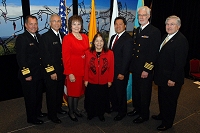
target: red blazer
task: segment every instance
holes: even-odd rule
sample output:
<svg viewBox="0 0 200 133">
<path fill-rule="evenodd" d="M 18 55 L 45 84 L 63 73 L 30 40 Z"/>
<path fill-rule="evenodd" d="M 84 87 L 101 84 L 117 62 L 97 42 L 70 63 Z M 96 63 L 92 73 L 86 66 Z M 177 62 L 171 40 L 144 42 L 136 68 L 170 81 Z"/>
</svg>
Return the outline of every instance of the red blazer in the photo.
<svg viewBox="0 0 200 133">
<path fill-rule="evenodd" d="M 74 35 L 71 33 L 70 33 L 64 37 L 62 44 L 62 54 L 64 69 L 64 73 L 65 75 L 74 74 L 76 76 L 84 76 L 84 72 L 85 56 L 85 52 L 88 48 L 89 50 L 89 43 L 87 35 L 83 34 L 81 34 L 82 38 L 82 40 L 80 40 L 76 39 Z"/>
<path fill-rule="evenodd" d="M 106 84 L 113 81 L 114 73 L 114 55 L 112 51 L 110 50 L 107 52 L 102 52 L 99 57 L 97 57 L 97 53 L 94 51 L 92 54 L 88 49 L 85 53 L 86 57 L 85 64 L 85 70 L 84 81 L 88 81 L 89 83 L 96 84 Z"/>
</svg>

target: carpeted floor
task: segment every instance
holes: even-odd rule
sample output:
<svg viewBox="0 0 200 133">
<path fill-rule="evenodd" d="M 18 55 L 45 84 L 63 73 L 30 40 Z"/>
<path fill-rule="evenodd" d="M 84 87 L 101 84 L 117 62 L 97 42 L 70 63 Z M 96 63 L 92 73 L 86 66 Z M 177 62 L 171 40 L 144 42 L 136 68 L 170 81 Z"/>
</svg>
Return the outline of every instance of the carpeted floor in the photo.
<svg viewBox="0 0 200 133">
<path fill-rule="evenodd" d="M 58 115 L 62 122 L 61 124 L 55 124 L 50 121 L 46 118 L 42 119 L 46 122 L 41 125 L 37 125 L 28 124 L 26 121 L 24 102 L 23 98 L 19 98 L 0 102 L 0 133 L 60 133 L 157 133 L 156 127 L 160 125 L 160 121 L 156 121 L 151 118 L 147 121 L 141 124 L 133 124 L 132 120 L 137 117 L 129 117 L 127 116 L 122 120 L 118 122 L 113 121 L 114 116 L 115 118 L 116 113 L 106 114 L 105 115 L 106 122 L 100 122 L 98 118 L 95 118 L 89 121 L 88 121 L 85 113 L 83 107 L 83 103 L 84 97 L 80 99 L 79 105 L 79 109 L 83 111 L 82 112 L 84 116 L 83 118 L 79 118 L 79 122 L 72 122 L 68 115 Z M 185 79 L 185 83 L 183 87 L 179 98 L 176 117 L 175 119 L 174 126 L 170 129 L 164 132 L 175 133 L 200 133 L 200 90 L 196 84 L 194 84 L 192 80 Z M 159 113 L 158 112 L 157 91 L 157 87 L 153 85 L 153 89 L 150 109 L 151 115 Z M 43 108 L 43 112 L 46 112 L 45 98 L 44 97 Z M 128 105 L 128 111 L 132 110 L 130 102 Z M 67 107 L 63 107 L 63 109 L 67 110 Z"/>
</svg>

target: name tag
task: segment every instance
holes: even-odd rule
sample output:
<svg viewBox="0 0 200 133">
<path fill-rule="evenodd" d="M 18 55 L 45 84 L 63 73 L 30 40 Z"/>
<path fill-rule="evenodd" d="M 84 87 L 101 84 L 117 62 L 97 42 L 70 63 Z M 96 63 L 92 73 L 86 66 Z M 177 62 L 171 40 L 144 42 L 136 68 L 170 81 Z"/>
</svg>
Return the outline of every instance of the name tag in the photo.
<svg viewBox="0 0 200 133">
<path fill-rule="evenodd" d="M 149 36 L 144 36 L 146 35 L 140 37 L 144 38 L 149 38 Z"/>
</svg>

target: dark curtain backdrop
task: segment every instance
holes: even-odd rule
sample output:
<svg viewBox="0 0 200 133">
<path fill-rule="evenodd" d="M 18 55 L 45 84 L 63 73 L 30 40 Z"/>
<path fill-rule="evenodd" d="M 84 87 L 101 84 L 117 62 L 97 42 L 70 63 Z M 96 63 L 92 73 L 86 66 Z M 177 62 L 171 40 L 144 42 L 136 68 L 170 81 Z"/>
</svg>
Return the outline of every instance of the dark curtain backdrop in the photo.
<svg viewBox="0 0 200 133">
<path fill-rule="evenodd" d="M 188 78 L 189 70 L 189 60 L 193 58 L 195 58 L 200 59 L 200 36 L 199 32 L 200 28 L 200 0 L 144 0 L 145 4 L 145 5 L 150 7 L 150 6 L 152 2 L 152 12 L 151 23 L 155 26 L 161 30 L 162 35 L 166 34 L 165 29 L 165 21 L 168 16 L 173 15 L 177 15 L 181 20 L 182 24 L 180 30 L 186 37 L 188 39 L 189 45 L 189 50 L 187 62 L 185 69 L 186 78 L 187 76 Z"/>
<path fill-rule="evenodd" d="M 198 31 L 200 28 L 200 0 L 144 0 L 145 5 L 150 7 L 152 4 L 152 12 L 151 23 L 155 26 L 161 30 L 162 35 L 166 34 L 165 29 L 165 20 L 168 16 L 172 15 L 176 15 L 180 17 L 182 21 L 182 25 L 180 31 L 185 35 L 189 42 L 189 52 L 185 71 L 186 75 L 186 77 L 188 77 L 189 67 L 189 60 L 193 58 L 197 58 L 200 59 L 200 34 L 199 36 Z M 20 83 L 17 77 L 18 66 L 17 64 L 15 55 L 11 55 L 7 56 L 1 56 L 0 59 L 1 64 L 0 67 L 0 101 L 20 97 L 22 96 L 22 91 Z M 21 0 L 23 4 L 22 5 L 23 9 L 24 17 L 30 13 L 29 6 L 29 0 Z M 76 14 L 78 13 L 78 7 L 74 5 L 73 13 Z M 72 0 L 76 3 L 74 4 L 77 5 L 77 0 Z"/>
</svg>

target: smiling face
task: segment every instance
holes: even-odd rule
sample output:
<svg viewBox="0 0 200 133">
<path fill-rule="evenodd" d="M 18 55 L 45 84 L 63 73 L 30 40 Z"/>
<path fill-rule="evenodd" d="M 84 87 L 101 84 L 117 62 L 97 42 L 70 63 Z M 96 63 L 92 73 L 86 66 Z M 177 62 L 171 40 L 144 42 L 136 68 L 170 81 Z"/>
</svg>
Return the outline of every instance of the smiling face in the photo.
<svg viewBox="0 0 200 133">
<path fill-rule="evenodd" d="M 51 17 L 50 24 L 51 28 L 58 32 L 59 28 L 60 30 L 61 24 L 61 20 L 60 16 L 56 15 L 55 15 Z"/>
<path fill-rule="evenodd" d="M 147 11 L 141 9 L 141 10 L 138 11 L 138 18 L 139 22 L 141 25 L 142 26 L 143 26 L 148 23 L 148 18 L 149 20 L 150 16 L 151 15 L 147 14 Z"/>
<path fill-rule="evenodd" d="M 31 33 L 34 34 L 35 34 L 38 29 L 38 24 L 37 19 L 29 17 L 27 20 L 27 22 L 25 24 L 26 30 Z"/>
<path fill-rule="evenodd" d="M 170 18 L 172 19 L 167 20 L 166 25 L 166 32 L 170 35 L 178 31 L 180 27 L 180 25 L 178 25 L 177 20 L 174 18 Z"/>
<path fill-rule="evenodd" d="M 100 36 L 99 36 L 95 39 L 94 43 L 96 51 L 97 52 L 101 52 L 103 48 L 104 44 L 103 38 Z"/>
<path fill-rule="evenodd" d="M 73 21 L 72 22 L 72 26 L 71 24 L 72 28 L 70 29 L 72 29 L 72 33 L 79 33 L 81 30 L 81 22 L 77 21 L 79 20 L 75 20 Z"/>
<path fill-rule="evenodd" d="M 123 32 L 126 28 L 126 26 L 123 21 L 122 19 L 117 19 L 115 22 L 114 26 L 115 30 L 116 33 L 119 34 Z"/>
</svg>

